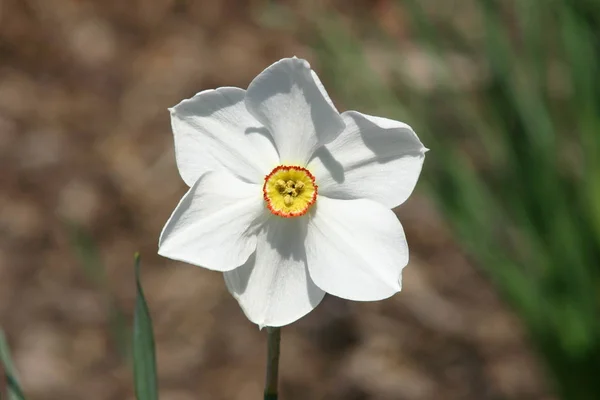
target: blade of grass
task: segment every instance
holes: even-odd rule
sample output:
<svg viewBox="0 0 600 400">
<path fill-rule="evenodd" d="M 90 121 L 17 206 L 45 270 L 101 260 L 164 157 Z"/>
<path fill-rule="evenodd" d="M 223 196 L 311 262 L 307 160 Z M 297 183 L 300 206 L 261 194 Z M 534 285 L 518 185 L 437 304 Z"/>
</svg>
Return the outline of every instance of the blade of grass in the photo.
<svg viewBox="0 0 600 400">
<path fill-rule="evenodd" d="M 135 261 L 135 276 L 137 293 L 134 318 L 133 337 L 132 350 L 133 348 L 133 360 L 135 391 L 137 400 L 158 400 L 158 391 L 155 352 L 155 345 L 151 318 L 140 280 L 140 256 L 137 252 L 134 257 Z"/>
<path fill-rule="evenodd" d="M 600 247 L 600 134 L 600 118 L 597 112 L 599 108 L 600 96 L 597 88 L 600 84 L 598 80 L 600 73 L 600 60 L 594 56 L 594 31 L 582 23 L 582 18 L 571 8 L 562 3 L 558 13 L 560 31 L 574 94 L 570 107 L 577 117 L 574 122 L 577 126 L 575 130 L 579 133 L 585 167 L 584 174 L 585 184 L 581 187 L 586 204 L 582 206 L 591 210 L 591 217 L 590 222 L 596 238 L 596 247 Z"/>
<path fill-rule="evenodd" d="M 126 359 L 129 355 L 129 340 L 130 334 L 129 329 L 126 323 L 127 318 L 118 303 L 110 287 L 106 269 L 101 260 L 100 252 L 94 240 L 87 231 L 73 223 L 66 222 L 65 224 L 69 232 L 71 246 L 77 257 L 84 272 L 87 277 L 97 288 L 104 296 L 109 313 L 109 324 L 111 333 L 115 344 L 120 355 Z"/>
<path fill-rule="evenodd" d="M 25 396 L 21 388 L 16 375 L 16 371 L 14 367 L 6 338 L 2 329 L 0 329 L 0 361 L 5 375 L 9 400 L 25 400 Z M 0 396 L 4 395 L 0 391 Z"/>
</svg>

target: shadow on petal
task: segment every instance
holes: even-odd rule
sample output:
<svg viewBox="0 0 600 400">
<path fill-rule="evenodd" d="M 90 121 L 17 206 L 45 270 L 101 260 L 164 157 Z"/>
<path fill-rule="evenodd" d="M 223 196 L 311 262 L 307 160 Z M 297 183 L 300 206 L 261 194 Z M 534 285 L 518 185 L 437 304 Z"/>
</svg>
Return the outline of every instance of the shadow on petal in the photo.
<svg viewBox="0 0 600 400">
<path fill-rule="evenodd" d="M 361 114 L 356 112 L 347 112 L 344 114 L 353 119 L 360 133 L 364 145 L 372 151 L 376 156 L 376 161 L 380 163 L 385 163 L 396 159 L 402 157 L 408 156 L 417 157 L 423 154 L 425 148 L 421 143 L 414 132 L 410 135 L 400 134 L 399 130 L 409 129 L 398 127 L 386 128 L 374 123 Z"/>
<path fill-rule="evenodd" d="M 336 160 L 332 154 L 325 146 L 321 146 L 320 148 L 315 151 L 313 158 L 319 158 L 323 165 L 329 172 L 333 178 L 337 183 L 343 183 L 345 180 L 345 175 L 343 166 L 340 162 Z"/>
<path fill-rule="evenodd" d="M 225 282 L 230 292 L 235 293 L 242 294 L 246 291 L 248 283 L 253 271 L 256 264 L 256 252 L 254 252 L 244 264 L 234 270 L 224 273 Z"/>
<path fill-rule="evenodd" d="M 273 149 L 277 150 L 274 140 L 271 134 L 267 128 L 266 127 L 262 127 L 256 126 L 258 127 L 250 127 L 245 129 L 245 135 L 249 137 L 253 135 L 261 136 L 264 140 L 268 140 L 268 141 L 271 145 Z"/>
<path fill-rule="evenodd" d="M 314 288 L 318 286 L 314 282 L 311 277 L 307 267 L 305 268 L 306 280 L 306 286 L 309 297 L 309 301 L 313 308 L 317 306 L 322 301 L 324 297 L 321 291 L 315 291 Z"/>
<path fill-rule="evenodd" d="M 265 224 L 267 243 L 280 255 L 282 259 L 290 259 L 296 261 L 300 261 L 306 264 L 306 254 L 304 246 L 304 242 L 306 237 L 307 224 L 308 220 L 302 217 L 294 218 L 283 218 L 274 216 Z"/>
</svg>

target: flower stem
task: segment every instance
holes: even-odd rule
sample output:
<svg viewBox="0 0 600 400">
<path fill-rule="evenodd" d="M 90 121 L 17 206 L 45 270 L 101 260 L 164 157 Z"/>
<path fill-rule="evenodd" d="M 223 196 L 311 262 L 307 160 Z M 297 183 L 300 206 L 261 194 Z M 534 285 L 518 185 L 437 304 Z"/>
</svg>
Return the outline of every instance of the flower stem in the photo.
<svg viewBox="0 0 600 400">
<path fill-rule="evenodd" d="M 279 367 L 280 345 L 280 341 L 281 335 L 280 328 L 276 327 L 267 327 L 267 335 L 268 333 L 267 344 L 268 348 L 266 374 L 266 378 L 264 396 L 264 400 L 278 400 L 278 373 Z"/>
</svg>

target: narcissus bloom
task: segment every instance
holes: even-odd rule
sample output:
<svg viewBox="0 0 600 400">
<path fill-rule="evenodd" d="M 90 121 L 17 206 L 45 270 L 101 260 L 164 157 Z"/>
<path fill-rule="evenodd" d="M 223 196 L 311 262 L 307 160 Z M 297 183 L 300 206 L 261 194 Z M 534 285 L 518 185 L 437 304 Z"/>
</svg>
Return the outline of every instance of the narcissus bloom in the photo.
<svg viewBox="0 0 600 400">
<path fill-rule="evenodd" d="M 339 114 L 317 76 L 305 60 L 291 58 L 277 61 L 256 77 L 246 90 L 230 87 L 204 91 L 170 109 L 177 163 L 181 177 L 190 188 L 178 205 L 162 231 L 159 243 L 159 255 L 223 272 L 227 287 L 250 320 L 261 326 L 282 326 L 299 319 L 317 306 L 326 292 L 345 299 L 367 301 L 385 299 L 401 290 L 401 271 L 408 262 L 408 248 L 402 226 L 391 209 L 403 203 L 413 190 L 420 173 L 426 149 L 411 128 L 405 123 L 350 111 Z"/>
</svg>

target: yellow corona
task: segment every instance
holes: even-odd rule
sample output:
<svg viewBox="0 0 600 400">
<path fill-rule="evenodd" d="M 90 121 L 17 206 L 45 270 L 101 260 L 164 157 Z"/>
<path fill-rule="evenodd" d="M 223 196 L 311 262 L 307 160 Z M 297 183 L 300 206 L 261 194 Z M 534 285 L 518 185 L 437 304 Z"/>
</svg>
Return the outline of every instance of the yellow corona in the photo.
<svg viewBox="0 0 600 400">
<path fill-rule="evenodd" d="M 316 201 L 318 191 L 318 187 L 315 182 L 315 177 L 305 167 L 281 165 L 273 169 L 265 178 L 263 189 L 263 196 L 269 210 L 275 215 L 286 218 L 297 217 L 306 214 L 309 209 Z"/>
</svg>

